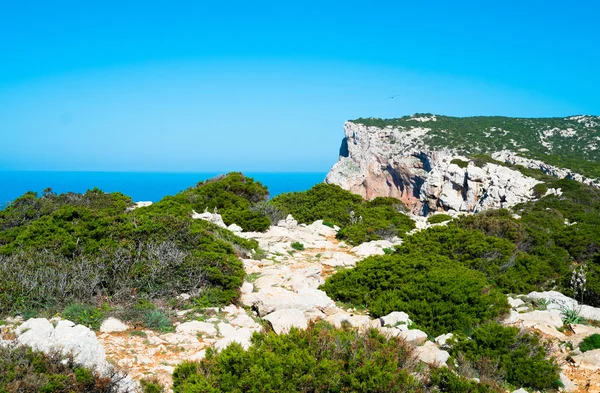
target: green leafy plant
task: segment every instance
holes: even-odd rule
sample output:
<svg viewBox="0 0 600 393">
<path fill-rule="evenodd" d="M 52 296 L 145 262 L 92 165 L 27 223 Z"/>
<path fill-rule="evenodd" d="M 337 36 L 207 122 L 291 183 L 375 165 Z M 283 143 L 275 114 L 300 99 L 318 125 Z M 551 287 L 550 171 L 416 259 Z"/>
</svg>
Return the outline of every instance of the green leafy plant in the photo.
<svg viewBox="0 0 600 393">
<path fill-rule="evenodd" d="M 538 335 L 524 332 L 514 327 L 505 327 L 497 323 L 488 323 L 475 328 L 469 335 L 460 334 L 456 336 L 451 346 L 451 353 L 454 358 L 459 358 L 471 362 L 471 367 L 478 371 L 481 380 L 504 380 L 512 385 L 540 390 L 557 388 L 559 384 L 559 367 L 553 359 L 548 359 L 548 354 L 543 343 Z"/>
<path fill-rule="evenodd" d="M 434 371 L 435 376 L 420 378 L 414 376 L 419 365 L 412 359 L 412 347 L 399 338 L 386 338 L 374 329 L 362 333 L 352 328 L 336 329 L 324 322 L 309 325 L 307 330 L 291 329 L 290 334 L 278 335 L 271 333 L 255 333 L 250 348 L 246 351 L 236 342 L 218 353 L 209 348 L 205 358 L 198 363 L 184 362 L 173 372 L 173 389 L 175 393 L 232 391 L 265 392 L 382 392 L 391 393 L 395 392 L 412 393 L 437 390 L 441 387 L 458 385 L 475 389 L 464 391 L 482 392 L 501 392 L 488 384 L 477 384 L 460 377 L 443 375 Z"/>
<path fill-rule="evenodd" d="M 445 222 L 450 220 L 453 218 L 449 215 L 445 214 L 434 214 L 436 215 L 432 215 L 427 218 L 427 222 L 430 224 L 435 224 Z"/>
<path fill-rule="evenodd" d="M 145 312 L 143 320 L 144 326 L 150 329 L 155 330 L 161 332 L 170 332 L 174 330 L 174 327 L 172 321 L 164 311 L 157 309 L 153 309 Z"/>
<path fill-rule="evenodd" d="M 62 392 L 85 393 L 115 393 L 123 391 L 118 383 L 125 377 L 113 370 L 104 375 L 101 375 L 92 370 L 82 367 L 74 362 L 72 357 L 64 357 L 57 353 L 45 354 L 23 346 L 18 347 L 10 345 L 2 345 L 0 351 L 0 392 L 5 393 L 32 392 L 42 392 L 47 393 Z"/>
<path fill-rule="evenodd" d="M 292 241 L 291 246 L 294 250 L 300 251 L 303 251 L 305 248 L 303 244 L 299 242 L 293 242 Z"/>
<path fill-rule="evenodd" d="M 563 322 L 565 325 L 585 323 L 585 319 L 581 316 L 581 309 L 579 308 L 561 307 L 561 313 Z"/>
<path fill-rule="evenodd" d="M 357 306 L 366 306 L 374 317 L 378 317 L 400 310 L 407 312 L 415 323 L 428 333 L 435 336 L 450 332 L 458 331 L 501 316 L 507 312 L 509 308 L 506 297 L 489 283 L 483 274 L 452 262 L 446 257 L 437 255 L 427 256 L 420 254 L 406 256 L 394 254 L 367 258 L 359 262 L 354 269 L 340 271 L 331 276 L 321 288 L 333 299 Z"/>
<path fill-rule="evenodd" d="M 595 333 L 583 339 L 579 346 L 579 349 L 583 352 L 584 352 L 600 348 L 600 334 Z"/>
<path fill-rule="evenodd" d="M 60 310 L 71 303 L 97 305 L 98 299 L 110 299 L 112 304 L 122 305 L 141 298 L 168 301 L 181 293 L 201 293 L 209 306 L 228 304 L 237 301 L 245 273 L 239 256 L 247 256 L 259 246 L 255 241 L 243 239 L 204 220 L 192 218 L 192 211 L 215 207 L 232 220 L 239 216 L 244 218 L 240 223 L 253 230 L 268 228 L 268 218 L 250 210 L 250 205 L 264 200 L 268 194 L 266 188 L 241 174 L 234 173 L 198 185 L 147 207 L 132 210 L 131 199 L 119 193 L 108 194 L 96 189 L 80 194 L 73 193 L 55 194 L 48 190 L 40 197 L 35 193 L 26 193 L 0 212 L 0 313 L 22 313 L 26 311 Z"/>
<path fill-rule="evenodd" d="M 95 330 L 99 329 L 101 323 L 105 315 L 103 310 L 99 308 L 93 306 L 80 304 L 72 304 L 64 308 L 62 313 L 62 317 L 78 324 L 81 324 L 89 327 Z"/>
</svg>

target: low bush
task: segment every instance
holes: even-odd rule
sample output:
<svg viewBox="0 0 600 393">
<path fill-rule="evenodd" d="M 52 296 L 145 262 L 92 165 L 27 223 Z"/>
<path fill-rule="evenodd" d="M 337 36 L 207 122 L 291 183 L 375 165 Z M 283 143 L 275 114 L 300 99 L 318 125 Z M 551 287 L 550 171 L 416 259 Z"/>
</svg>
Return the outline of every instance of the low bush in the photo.
<svg viewBox="0 0 600 393">
<path fill-rule="evenodd" d="M 83 325 L 95 330 L 99 329 L 100 325 L 104 318 L 105 314 L 105 310 L 90 305 L 72 304 L 66 307 L 65 307 L 62 313 L 62 317 L 75 323 Z"/>
<path fill-rule="evenodd" d="M 0 346 L 0 393 L 52 393 L 56 392 L 89 393 L 112 393 L 123 392 L 117 383 L 125 377 L 115 373 L 105 376 L 101 376 L 90 370 L 74 363 L 72 358 L 65 359 L 57 354 L 46 354 L 32 350 L 26 347 L 8 346 Z"/>
<path fill-rule="evenodd" d="M 405 209 L 401 201 L 393 198 L 376 198 L 371 201 L 366 201 L 359 196 L 351 193 L 336 185 L 321 183 L 306 191 L 281 194 L 273 198 L 271 203 L 286 214 L 291 214 L 298 222 L 309 224 L 320 219 L 324 220 L 324 225 L 337 225 L 341 228 L 338 234 L 338 238 L 355 245 L 368 241 L 386 238 L 401 237 L 407 232 L 414 228 L 414 223 L 409 217 L 402 213 Z"/>
<path fill-rule="evenodd" d="M 427 218 L 427 222 L 430 224 L 436 224 L 452 220 L 451 216 L 447 214 L 434 214 L 436 215 L 432 215 Z"/>
<path fill-rule="evenodd" d="M 92 190 L 82 194 L 69 193 L 57 195 L 48 190 L 40 198 L 34 193 L 27 193 L 0 212 L 0 314 L 48 309 L 58 310 L 67 305 L 74 303 L 99 306 L 99 302 L 108 301 L 112 304 L 130 303 L 142 299 L 154 300 L 169 299 L 184 292 L 201 298 L 207 306 L 228 304 L 237 300 L 244 275 L 243 265 L 237 256 L 250 256 L 250 249 L 259 249 L 256 241 L 239 238 L 231 232 L 203 220 L 191 218 L 192 210 L 209 203 L 233 216 L 250 214 L 249 206 L 264 199 L 268 195 L 265 187 L 240 174 L 231 174 L 218 180 L 208 181 L 172 197 L 167 197 L 151 206 L 130 211 L 131 199 L 121 194 L 106 194 L 99 190 Z M 246 220 L 247 228 L 260 229 L 253 224 L 261 220 Z"/>
<path fill-rule="evenodd" d="M 279 335 L 272 333 L 255 333 L 252 339 L 253 345 L 245 352 L 239 344 L 234 343 L 219 353 L 208 349 L 206 358 L 197 363 L 183 362 L 173 373 L 174 393 L 211 392 L 357 392 L 414 392 L 439 391 L 440 387 L 457 386 L 468 387 L 454 392 L 500 392 L 493 389 L 474 389 L 475 384 L 457 376 L 444 376 L 436 372 L 432 373 L 433 377 L 421 380 L 413 375 L 419 367 L 412 354 L 412 348 L 401 339 L 384 337 L 374 329 L 361 333 L 352 328 L 336 329 L 324 322 L 309 325 L 307 330 L 292 329 L 289 334 Z"/>
<path fill-rule="evenodd" d="M 454 164 L 458 166 L 463 169 L 468 167 L 468 161 L 466 161 L 459 159 L 453 159 L 452 161 L 451 159 L 451 164 Z"/>
<path fill-rule="evenodd" d="M 144 379 L 140 381 L 140 382 L 142 390 L 142 393 L 164 393 L 165 391 L 164 387 L 163 387 L 158 380 L 154 379 L 149 380 L 145 379 Z"/>
<path fill-rule="evenodd" d="M 461 335 L 456 336 L 452 345 L 451 353 L 454 358 L 459 358 L 468 361 L 478 373 L 478 377 L 483 381 L 505 381 L 515 386 L 530 388 L 540 390 L 559 388 L 559 368 L 554 360 L 548 358 L 548 351 L 538 335 L 524 332 L 514 327 L 505 327 L 496 323 L 488 323 L 475 328 L 469 336 Z"/>
<path fill-rule="evenodd" d="M 166 332 L 170 332 L 174 330 L 174 327 L 172 322 L 168 315 L 164 311 L 157 309 L 154 309 L 145 311 L 143 318 L 143 322 L 145 327 L 153 330 L 165 333 Z"/>
<path fill-rule="evenodd" d="M 300 251 L 303 251 L 305 248 L 303 244 L 299 242 L 293 242 L 292 241 L 291 246 L 294 250 Z"/>
<path fill-rule="evenodd" d="M 582 352 L 584 352 L 596 349 L 600 349 L 600 334 L 595 333 L 587 337 L 580 343 L 579 348 Z"/>
<path fill-rule="evenodd" d="M 212 212 L 216 210 L 222 217 L 225 224 L 230 225 L 235 223 L 247 231 L 263 231 L 269 228 L 271 223 L 270 218 L 274 220 L 280 215 L 276 210 L 264 204 L 269 195 L 267 188 L 259 182 L 236 172 L 204 181 L 170 198 L 171 201 L 188 211 L 194 210 L 201 212 L 206 210 Z"/>
<path fill-rule="evenodd" d="M 341 271 L 331 276 L 321 288 L 333 299 L 357 306 L 366 307 L 374 317 L 381 317 L 393 311 L 403 311 L 408 313 L 415 324 L 421 329 L 434 336 L 450 332 L 462 331 L 485 321 L 492 320 L 505 314 L 509 308 L 506 297 L 489 283 L 483 274 L 455 263 L 446 257 L 434 254 L 430 257 L 420 254 L 411 256 L 393 255 L 370 257 L 358 263 L 354 269 Z"/>
</svg>

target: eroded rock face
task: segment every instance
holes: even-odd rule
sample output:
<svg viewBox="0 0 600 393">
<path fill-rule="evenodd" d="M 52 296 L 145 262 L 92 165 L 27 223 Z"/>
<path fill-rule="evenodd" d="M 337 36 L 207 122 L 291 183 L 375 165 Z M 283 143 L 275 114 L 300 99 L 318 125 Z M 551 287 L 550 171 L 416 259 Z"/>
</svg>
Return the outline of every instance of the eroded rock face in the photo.
<svg viewBox="0 0 600 393">
<path fill-rule="evenodd" d="M 476 212 L 491 209 L 505 208 L 534 199 L 533 187 L 540 182 L 505 166 L 489 163 L 479 167 L 465 157 L 448 150 L 430 150 L 422 140 L 429 130 L 425 125 L 407 130 L 402 130 L 389 127 L 383 128 L 371 127 L 351 122 L 345 122 L 345 136 L 339 160 L 332 168 L 325 179 L 327 183 L 336 184 L 367 199 L 372 199 L 379 196 L 392 197 L 402 200 L 414 214 L 426 215 L 434 211 Z"/>
</svg>

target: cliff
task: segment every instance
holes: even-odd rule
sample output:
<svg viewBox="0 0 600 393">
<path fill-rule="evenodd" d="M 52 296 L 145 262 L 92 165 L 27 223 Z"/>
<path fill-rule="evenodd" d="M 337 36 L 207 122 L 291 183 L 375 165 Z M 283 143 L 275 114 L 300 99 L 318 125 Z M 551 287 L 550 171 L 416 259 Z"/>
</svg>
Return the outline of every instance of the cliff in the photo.
<svg viewBox="0 0 600 393">
<path fill-rule="evenodd" d="M 542 181 L 523 172 L 518 166 L 534 169 L 553 176 L 571 178 L 595 186 L 600 184 L 597 180 L 547 162 L 567 163 L 585 173 L 594 174 L 599 171 L 597 142 L 600 138 L 600 117 L 576 116 L 564 119 L 462 118 L 454 118 L 432 115 L 414 115 L 410 117 L 389 120 L 373 119 L 361 119 L 346 122 L 344 126 L 345 134 L 340 150 L 339 160 L 328 173 L 326 181 L 369 199 L 379 196 L 390 196 L 402 200 L 414 213 L 426 215 L 433 211 L 471 212 L 508 207 L 540 197 L 540 191 L 559 193 L 559 190 L 536 188 Z"/>
</svg>

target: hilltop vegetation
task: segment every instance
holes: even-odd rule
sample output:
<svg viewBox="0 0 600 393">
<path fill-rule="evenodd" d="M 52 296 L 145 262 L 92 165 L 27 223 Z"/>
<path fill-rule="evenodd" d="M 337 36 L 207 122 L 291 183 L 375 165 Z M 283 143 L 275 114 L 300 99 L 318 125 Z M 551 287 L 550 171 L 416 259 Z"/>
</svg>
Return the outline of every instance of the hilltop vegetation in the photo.
<svg viewBox="0 0 600 393">
<path fill-rule="evenodd" d="M 433 335 L 449 332 L 459 332 L 503 315 L 508 309 L 505 298 L 501 293 L 525 293 L 542 290 L 556 290 L 593 306 L 600 306 L 600 190 L 569 180 L 554 180 L 547 185 L 562 190 L 562 196 L 550 195 L 535 202 L 519 205 L 513 209 L 521 218 L 506 210 L 490 211 L 455 219 L 446 226 L 430 228 L 406 238 L 403 244 L 397 247 L 393 255 L 370 257 L 358 263 L 356 268 L 339 272 L 330 277 L 322 287 L 332 298 L 360 307 L 366 307 L 375 316 L 382 316 L 394 310 L 405 310 L 418 327 Z M 585 292 L 571 284 L 573 269 L 584 270 L 587 280 Z"/>
<path fill-rule="evenodd" d="M 337 225 L 341 228 L 337 235 L 339 239 L 345 240 L 354 245 L 364 242 L 397 236 L 402 237 L 407 232 L 414 228 L 414 222 L 406 215 L 401 213 L 406 210 L 401 201 L 393 198 L 376 198 L 371 201 L 366 201 L 361 197 L 343 189 L 336 185 L 321 183 L 304 192 L 295 192 L 278 195 L 271 201 L 272 205 L 285 214 L 291 214 L 298 222 L 309 224 L 317 220 L 323 220 L 328 223 Z"/>
<path fill-rule="evenodd" d="M 525 157 L 537 159 L 552 165 L 567 168 L 588 177 L 600 178 L 600 117 L 586 116 L 575 116 L 567 118 L 515 118 L 494 116 L 456 117 L 427 114 L 417 114 L 393 119 L 359 118 L 352 122 L 382 128 L 390 126 L 402 131 L 418 127 L 430 129 L 422 139 L 425 144 L 433 149 L 451 148 L 464 155 L 488 154 L 505 149 L 514 151 Z M 414 118 L 420 118 L 428 121 L 418 121 Z"/>
<path fill-rule="evenodd" d="M 191 219 L 193 209 L 218 208 L 228 220 L 235 220 L 246 228 L 264 229 L 269 219 L 250 211 L 249 206 L 256 201 L 264 200 L 268 193 L 265 187 L 238 173 L 233 173 L 224 177 L 201 183 L 172 197 L 167 197 L 151 206 L 130 211 L 131 199 L 119 193 L 108 194 L 96 189 L 82 194 L 72 193 L 57 195 L 47 190 L 39 197 L 34 193 L 27 193 L 0 212 L 0 314 L 61 307 L 73 303 L 99 305 L 105 302 L 111 304 L 144 300 L 166 301 L 183 292 L 194 294 L 198 303 L 207 306 L 236 302 L 245 273 L 238 256 L 248 254 L 250 250 L 258 248 L 256 242 L 240 238 L 206 221 Z"/>
</svg>

